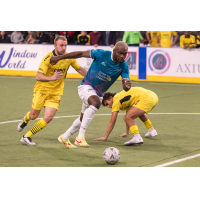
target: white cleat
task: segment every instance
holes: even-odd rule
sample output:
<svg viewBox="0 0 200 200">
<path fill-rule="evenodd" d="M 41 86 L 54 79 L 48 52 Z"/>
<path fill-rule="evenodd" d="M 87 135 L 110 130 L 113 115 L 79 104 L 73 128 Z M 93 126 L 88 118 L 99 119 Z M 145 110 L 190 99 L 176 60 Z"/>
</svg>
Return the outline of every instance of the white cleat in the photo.
<svg viewBox="0 0 200 200">
<path fill-rule="evenodd" d="M 143 144 L 143 140 L 142 137 L 136 138 L 137 137 L 133 137 L 131 140 L 124 143 L 125 146 L 131 146 L 135 144 Z"/>
<path fill-rule="evenodd" d="M 30 146 L 34 146 L 35 144 L 35 143 L 31 141 L 33 140 L 29 137 L 27 137 L 26 135 L 24 136 L 19 140 L 22 142 Z"/>
<path fill-rule="evenodd" d="M 23 120 L 18 124 L 17 128 L 18 132 L 21 132 L 25 127 L 26 125 L 27 127 L 27 123 L 24 122 L 24 117 Z"/>
<path fill-rule="evenodd" d="M 147 133 L 146 132 L 145 137 L 154 137 L 158 135 L 155 129 L 153 128 L 151 129 L 149 129 Z"/>
</svg>

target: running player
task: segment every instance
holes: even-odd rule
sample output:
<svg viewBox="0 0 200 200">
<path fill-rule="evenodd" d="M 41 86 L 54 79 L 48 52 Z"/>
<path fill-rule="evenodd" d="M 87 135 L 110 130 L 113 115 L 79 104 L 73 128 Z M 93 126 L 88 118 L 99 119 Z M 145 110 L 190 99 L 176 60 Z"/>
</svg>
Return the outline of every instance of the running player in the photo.
<svg viewBox="0 0 200 200">
<path fill-rule="evenodd" d="M 43 118 L 36 123 L 34 125 L 21 139 L 20 141 L 28 145 L 35 145 L 31 138 L 32 136 L 47 126 L 48 124 L 53 118 L 58 110 L 60 102 L 61 96 L 63 93 L 64 83 L 67 72 L 70 65 L 80 74 L 84 76 L 88 72 L 82 67 L 80 67 L 79 63 L 75 59 L 71 59 L 59 61 L 56 65 L 52 66 L 49 62 L 51 57 L 55 56 L 68 54 L 66 53 L 67 43 L 67 39 L 62 36 L 57 36 L 54 41 L 54 45 L 55 49 L 44 57 L 40 65 L 36 76 L 37 82 L 34 87 L 34 92 L 31 111 L 27 113 L 23 120 L 18 125 L 17 129 L 20 133 L 30 120 L 34 120 L 38 117 L 43 106 L 45 107 L 45 113 Z"/>
<path fill-rule="evenodd" d="M 106 51 L 99 49 L 93 49 L 90 51 L 83 51 L 73 52 L 66 55 L 51 58 L 51 64 L 54 64 L 58 61 L 62 59 L 78 58 L 82 57 L 93 58 L 93 62 L 85 77 L 78 88 L 78 92 L 81 99 L 83 103 L 82 105 L 81 116 L 74 121 L 72 125 L 63 135 L 59 136 L 58 140 L 69 148 L 75 148 L 75 146 L 70 143 L 69 138 L 70 136 L 79 130 L 79 133 L 75 141 L 75 144 L 81 147 L 90 147 L 85 140 L 85 133 L 88 126 L 91 121 L 101 105 L 102 97 L 104 94 L 117 79 L 120 75 L 122 78 L 123 89 L 126 91 L 130 89 L 131 83 L 129 79 L 129 68 L 127 64 L 124 60 L 126 58 L 128 47 L 126 43 L 121 41 L 116 43 L 113 53 L 110 51 Z"/>
<path fill-rule="evenodd" d="M 129 128 L 133 135 L 134 135 L 132 139 L 124 144 L 125 146 L 129 146 L 135 144 L 142 144 L 143 140 L 139 133 L 139 130 L 137 125 L 134 120 L 138 117 L 143 121 L 148 130 L 148 133 L 144 135 L 147 137 L 153 137 L 157 135 L 156 131 L 153 127 L 147 115 L 156 105 L 158 103 L 158 99 L 157 95 L 153 92 L 140 87 L 133 87 L 127 92 L 123 91 L 119 93 L 105 93 L 102 103 L 105 106 L 112 108 L 112 114 L 111 119 L 108 125 L 105 137 L 94 139 L 97 140 L 107 140 L 107 139 L 111 132 L 115 124 L 119 110 L 126 110 L 126 115 L 124 116 L 124 120 L 126 124 L 126 133 L 125 133 L 119 136 L 122 137 L 127 136 L 129 133 Z"/>
</svg>

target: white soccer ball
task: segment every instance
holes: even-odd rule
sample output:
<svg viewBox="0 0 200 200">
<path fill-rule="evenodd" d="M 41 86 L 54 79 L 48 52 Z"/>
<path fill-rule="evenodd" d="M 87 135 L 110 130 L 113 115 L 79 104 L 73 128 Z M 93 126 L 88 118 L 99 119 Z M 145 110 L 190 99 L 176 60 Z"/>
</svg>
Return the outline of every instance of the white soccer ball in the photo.
<svg viewBox="0 0 200 200">
<path fill-rule="evenodd" d="M 107 163 L 112 165 L 117 163 L 119 161 L 120 157 L 120 153 L 118 149 L 114 147 L 110 147 L 108 148 L 104 151 L 103 156 L 104 159 Z"/>
</svg>

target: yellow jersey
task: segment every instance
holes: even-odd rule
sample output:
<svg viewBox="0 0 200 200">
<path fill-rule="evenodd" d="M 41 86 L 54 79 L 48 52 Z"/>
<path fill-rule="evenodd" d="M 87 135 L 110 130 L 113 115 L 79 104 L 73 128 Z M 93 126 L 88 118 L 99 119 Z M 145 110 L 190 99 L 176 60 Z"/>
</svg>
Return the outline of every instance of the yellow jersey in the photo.
<svg viewBox="0 0 200 200">
<path fill-rule="evenodd" d="M 200 45 L 200 36 L 198 34 L 197 37 L 198 39 L 196 40 L 196 44 Z M 199 39 L 199 40 L 198 40 Z"/>
<path fill-rule="evenodd" d="M 149 45 L 152 47 L 158 47 L 157 41 L 157 37 L 158 31 L 147 31 L 148 34 L 150 34 L 152 43 Z"/>
<path fill-rule="evenodd" d="M 189 44 L 189 47 L 193 47 L 195 43 L 195 36 L 192 35 L 191 34 L 189 38 L 185 38 L 185 35 L 182 35 L 180 38 L 180 47 L 184 48 L 184 44 Z"/>
<path fill-rule="evenodd" d="M 56 56 L 55 51 L 55 50 L 49 53 L 45 56 L 40 64 L 38 71 L 39 72 L 43 73 L 45 76 L 49 77 L 53 76 L 56 70 L 57 70 L 57 72 L 61 71 L 64 75 L 62 79 L 60 80 L 45 82 L 37 81 L 37 82 L 34 87 L 34 92 L 39 91 L 44 94 L 58 95 L 62 95 L 63 93 L 65 77 L 66 77 L 68 69 L 69 69 L 70 65 L 76 70 L 80 68 L 80 66 L 78 62 L 74 59 L 65 59 L 58 61 L 55 65 L 51 65 L 50 62 L 51 56 Z M 67 53 L 68 52 L 64 53 L 67 54 Z"/>
<path fill-rule="evenodd" d="M 140 98 L 150 92 L 152 91 L 145 89 L 141 87 L 133 87 L 128 91 L 127 92 L 123 90 L 122 92 L 116 94 L 113 98 L 112 112 L 118 111 L 120 110 L 124 110 L 128 111 L 130 107 L 134 106 L 132 105 L 137 105 L 137 102 L 138 104 Z"/>
<path fill-rule="evenodd" d="M 171 43 L 172 43 L 171 40 L 172 35 L 176 36 L 178 34 L 174 31 L 158 31 L 158 36 L 160 37 L 160 41 L 161 47 L 170 47 Z"/>
</svg>

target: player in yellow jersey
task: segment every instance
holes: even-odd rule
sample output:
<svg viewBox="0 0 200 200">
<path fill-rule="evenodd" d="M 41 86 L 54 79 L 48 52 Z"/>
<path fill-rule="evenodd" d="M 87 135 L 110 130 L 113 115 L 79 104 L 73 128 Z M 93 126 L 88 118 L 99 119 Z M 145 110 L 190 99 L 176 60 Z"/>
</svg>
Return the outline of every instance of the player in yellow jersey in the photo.
<svg viewBox="0 0 200 200">
<path fill-rule="evenodd" d="M 32 106 L 31 111 L 26 114 L 22 121 L 18 125 L 17 129 L 20 133 L 30 120 L 35 120 L 39 115 L 42 107 L 45 107 L 44 117 L 36 123 L 34 125 L 21 139 L 20 141 L 28 145 L 36 145 L 32 141 L 31 137 L 41 130 L 46 127 L 53 118 L 58 110 L 60 102 L 61 96 L 63 93 L 64 83 L 67 72 L 70 65 L 80 74 L 84 77 L 87 72 L 84 68 L 80 66 L 78 62 L 74 59 L 68 59 L 59 61 L 56 65 L 51 65 L 50 62 L 51 57 L 54 56 L 62 55 L 66 54 L 67 43 L 67 39 L 62 36 L 57 36 L 54 41 L 54 45 L 55 49 L 51 52 L 46 55 L 41 62 L 36 76 L 37 82 L 34 87 L 34 92 L 32 102 Z M 72 148 L 76 146 L 68 144 Z"/>
<path fill-rule="evenodd" d="M 183 34 L 180 38 L 180 47 L 185 49 L 188 48 L 195 48 L 196 46 L 195 40 L 195 36 L 191 35 L 190 32 L 191 31 L 186 31 L 185 30 L 184 35 Z"/>
<path fill-rule="evenodd" d="M 157 37 L 158 31 L 147 31 L 146 34 L 147 39 L 150 44 L 151 47 L 158 47 L 157 41 Z"/>
<path fill-rule="evenodd" d="M 161 47 L 173 47 L 175 44 L 178 38 L 178 36 L 176 32 L 174 31 L 158 31 L 157 40 L 158 46 Z M 171 38 L 173 34 L 175 37 L 173 42 L 171 42 Z"/>
<path fill-rule="evenodd" d="M 119 93 L 105 93 L 102 103 L 105 106 L 112 108 L 112 114 L 111 119 L 108 125 L 105 137 L 94 139 L 97 140 L 107 140 L 107 139 L 111 132 L 115 124 L 119 110 L 126 110 L 126 115 L 124 116 L 124 120 L 126 124 L 126 133 L 125 133 L 119 136 L 122 137 L 127 136 L 129 133 L 129 128 L 133 135 L 134 135 L 132 139 L 124 144 L 125 146 L 129 146 L 135 144 L 142 144 L 143 140 L 139 133 L 139 130 L 137 125 L 134 120 L 139 117 L 144 123 L 148 130 L 147 134 L 144 135 L 147 137 L 153 137 L 157 135 L 157 131 L 153 128 L 152 124 L 148 118 L 147 114 L 155 107 L 158 102 L 158 98 L 156 94 L 153 92 L 149 90 L 147 90 L 141 87 L 133 87 L 128 91 L 123 91 Z"/>
<path fill-rule="evenodd" d="M 197 31 L 196 42 L 196 48 L 200 48 L 200 31 Z"/>
</svg>

